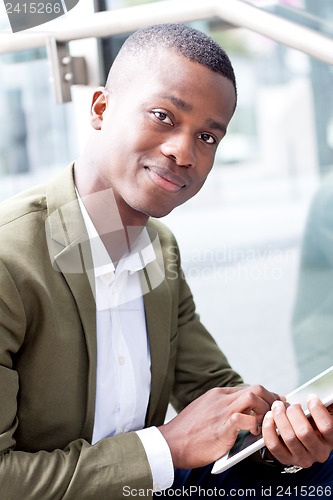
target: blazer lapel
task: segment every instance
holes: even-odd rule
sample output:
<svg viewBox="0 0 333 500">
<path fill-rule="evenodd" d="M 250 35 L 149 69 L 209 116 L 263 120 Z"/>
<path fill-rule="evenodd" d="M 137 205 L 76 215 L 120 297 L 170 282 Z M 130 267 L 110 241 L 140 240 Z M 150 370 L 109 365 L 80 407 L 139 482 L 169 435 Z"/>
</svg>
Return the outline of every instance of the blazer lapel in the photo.
<svg viewBox="0 0 333 500">
<path fill-rule="evenodd" d="M 150 238 L 154 248 L 156 260 L 147 265 L 141 276 L 141 282 L 144 295 L 144 302 L 147 328 L 150 347 L 151 363 L 151 393 L 146 420 L 147 425 L 151 422 L 157 409 L 161 393 L 167 373 L 170 351 L 171 297 L 169 287 L 165 277 L 164 260 L 158 234 L 156 231 L 148 227 Z"/>
<path fill-rule="evenodd" d="M 171 303 L 168 286 L 165 280 L 159 287 L 148 294 L 144 296 L 144 300 L 148 333 L 149 337 L 151 360 L 151 394 L 147 414 L 146 423 L 151 422 L 157 409 L 161 393 L 167 372 L 170 350 L 170 325 Z"/>
<path fill-rule="evenodd" d="M 50 258 L 55 269 L 62 273 L 75 299 L 82 324 L 87 348 L 89 363 L 89 381 L 87 391 L 87 405 L 86 418 L 82 434 L 87 439 L 91 438 L 93 430 L 95 407 L 96 385 L 97 348 L 96 337 L 96 306 L 94 296 L 95 292 L 93 267 L 89 241 L 75 191 L 71 166 L 47 185 L 48 218 L 46 222 L 46 232 Z"/>
</svg>

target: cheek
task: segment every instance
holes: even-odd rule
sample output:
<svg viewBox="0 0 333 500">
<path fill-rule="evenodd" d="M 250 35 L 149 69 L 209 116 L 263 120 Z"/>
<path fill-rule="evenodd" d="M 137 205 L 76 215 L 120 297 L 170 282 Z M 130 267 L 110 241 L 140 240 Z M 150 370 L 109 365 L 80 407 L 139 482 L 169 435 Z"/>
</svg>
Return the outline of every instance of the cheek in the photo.
<svg viewBox="0 0 333 500">
<path fill-rule="evenodd" d="M 205 179 L 203 179 L 194 186 L 193 185 L 193 190 L 191 194 L 191 196 L 193 196 L 199 192 L 203 186 L 206 181 L 206 177 Z"/>
<path fill-rule="evenodd" d="M 205 160 L 203 164 L 200 164 L 200 166 L 196 167 L 197 170 L 193 179 L 193 181 L 189 194 L 188 199 L 192 197 L 199 192 L 205 183 L 213 167 L 213 160 L 211 157 L 207 162 L 207 157 L 205 157 Z"/>
<path fill-rule="evenodd" d="M 216 151 L 212 152 L 211 150 L 210 152 L 203 154 L 200 155 L 198 159 L 198 163 L 196 169 L 196 184 L 200 185 L 199 189 L 204 184 L 214 165 Z"/>
<path fill-rule="evenodd" d="M 184 191 L 184 195 L 183 193 L 181 204 L 182 204 L 194 197 L 201 189 L 203 186 L 206 180 L 206 178 L 200 180 L 192 184 L 191 188 L 188 189 Z"/>
<path fill-rule="evenodd" d="M 120 139 L 121 144 L 125 147 L 128 152 L 132 152 L 134 153 L 139 151 L 143 151 L 149 149 L 155 141 L 154 140 L 151 133 L 147 128 L 139 126 L 132 124 L 127 128 L 127 133 L 123 135 Z"/>
</svg>

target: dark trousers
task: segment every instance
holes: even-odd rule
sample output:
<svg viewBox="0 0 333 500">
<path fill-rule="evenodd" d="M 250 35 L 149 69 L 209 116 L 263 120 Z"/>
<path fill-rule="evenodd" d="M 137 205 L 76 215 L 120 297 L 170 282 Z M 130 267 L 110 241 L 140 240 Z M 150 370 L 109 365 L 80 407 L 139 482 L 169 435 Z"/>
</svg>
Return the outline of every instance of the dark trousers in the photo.
<svg viewBox="0 0 333 500">
<path fill-rule="evenodd" d="M 333 452 L 324 464 L 315 463 L 312 467 L 293 474 L 282 473 L 273 467 L 260 464 L 250 459 L 244 460 L 222 474 L 212 475 L 210 471 L 212 466 L 190 470 L 176 470 L 174 483 L 170 489 L 155 494 L 153 498 L 190 498 L 194 499 L 213 498 L 246 499 L 250 498 L 291 499 L 320 499 L 333 498 Z"/>
</svg>

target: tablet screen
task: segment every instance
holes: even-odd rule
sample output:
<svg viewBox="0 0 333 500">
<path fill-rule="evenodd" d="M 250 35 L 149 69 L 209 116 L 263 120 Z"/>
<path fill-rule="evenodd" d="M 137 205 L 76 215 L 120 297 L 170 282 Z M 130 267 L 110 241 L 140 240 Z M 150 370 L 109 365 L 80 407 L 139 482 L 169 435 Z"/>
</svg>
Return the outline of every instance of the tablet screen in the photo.
<svg viewBox="0 0 333 500">
<path fill-rule="evenodd" d="M 253 435 L 248 431 L 240 431 L 234 445 L 228 453 L 228 459 L 229 459 L 238 453 L 247 448 L 251 445 L 259 441 L 262 437 L 261 433 L 258 435 Z"/>
</svg>

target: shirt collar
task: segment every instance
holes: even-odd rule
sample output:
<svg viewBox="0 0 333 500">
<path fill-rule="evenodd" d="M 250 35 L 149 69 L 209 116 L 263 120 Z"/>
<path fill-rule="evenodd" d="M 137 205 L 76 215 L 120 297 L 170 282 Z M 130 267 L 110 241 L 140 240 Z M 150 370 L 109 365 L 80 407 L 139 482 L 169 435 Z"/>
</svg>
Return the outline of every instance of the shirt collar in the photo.
<svg viewBox="0 0 333 500">
<path fill-rule="evenodd" d="M 94 268 L 95 277 L 104 277 L 113 281 L 115 275 L 123 271 L 127 271 L 131 274 L 141 270 L 157 258 L 147 230 L 145 226 L 132 246 L 131 251 L 125 254 L 121 259 L 116 266 L 114 264 L 87 211 L 77 190 L 76 191 L 80 208 L 87 232 L 90 243 Z M 131 227 L 127 228 L 130 236 Z"/>
</svg>

